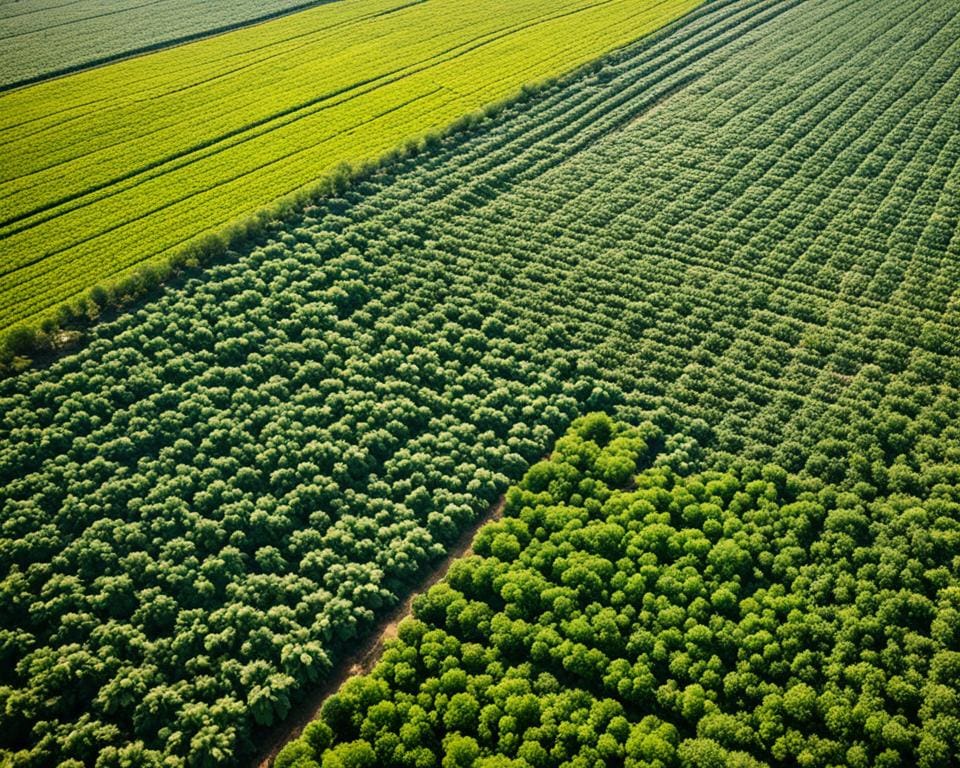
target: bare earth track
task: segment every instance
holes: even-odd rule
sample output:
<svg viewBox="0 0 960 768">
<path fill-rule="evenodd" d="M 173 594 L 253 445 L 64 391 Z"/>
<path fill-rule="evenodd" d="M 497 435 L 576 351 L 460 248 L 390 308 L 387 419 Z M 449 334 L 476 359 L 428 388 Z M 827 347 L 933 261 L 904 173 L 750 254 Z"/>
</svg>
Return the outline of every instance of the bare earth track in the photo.
<svg viewBox="0 0 960 768">
<path fill-rule="evenodd" d="M 272 729 L 261 739 L 264 749 L 249 764 L 258 768 L 269 768 L 283 747 L 301 734 L 304 728 L 318 717 L 325 701 L 333 694 L 351 677 L 369 673 L 378 661 L 386 644 L 396 636 L 399 623 L 411 613 L 414 600 L 445 577 L 452 563 L 459 558 L 472 554 L 475 536 L 481 527 L 502 517 L 506 497 L 501 496 L 498 502 L 472 526 L 463 532 L 454 546 L 439 564 L 427 570 L 422 581 L 412 589 L 408 597 L 380 619 L 357 650 L 339 661 L 324 685 L 307 694 L 306 699 L 297 706 L 292 715 Z"/>
</svg>

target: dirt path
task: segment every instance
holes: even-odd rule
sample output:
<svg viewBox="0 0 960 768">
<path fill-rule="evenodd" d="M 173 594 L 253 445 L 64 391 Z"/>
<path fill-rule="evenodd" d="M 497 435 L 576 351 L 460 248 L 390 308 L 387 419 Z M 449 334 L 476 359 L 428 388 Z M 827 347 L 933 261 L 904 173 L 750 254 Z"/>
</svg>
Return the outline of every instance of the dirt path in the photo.
<svg viewBox="0 0 960 768">
<path fill-rule="evenodd" d="M 386 642 L 396 637 L 398 624 L 411 612 L 413 600 L 443 578 L 454 560 L 471 553 L 475 535 L 482 525 L 502 517 L 505 499 L 501 497 L 497 504 L 489 509 L 487 513 L 463 533 L 444 559 L 413 588 L 407 599 L 383 616 L 371 630 L 367 639 L 351 654 L 340 659 L 322 685 L 315 690 L 308 692 L 307 697 L 286 720 L 259 737 L 262 748 L 250 762 L 251 768 L 269 768 L 279 752 L 288 742 L 298 737 L 307 724 L 316 719 L 324 702 L 350 677 L 369 672 L 379 659 Z"/>
</svg>

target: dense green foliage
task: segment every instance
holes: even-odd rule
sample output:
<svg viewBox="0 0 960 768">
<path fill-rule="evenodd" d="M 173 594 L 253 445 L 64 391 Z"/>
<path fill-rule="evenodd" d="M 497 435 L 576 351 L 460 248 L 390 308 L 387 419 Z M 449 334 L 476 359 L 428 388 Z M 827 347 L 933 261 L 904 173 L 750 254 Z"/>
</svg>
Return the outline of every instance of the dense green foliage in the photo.
<svg viewBox="0 0 960 768">
<path fill-rule="evenodd" d="M 456 562 L 443 582 L 415 601 L 414 611 L 369 677 L 354 678 L 324 704 L 320 719 L 277 757 L 276 768 L 372 768 L 376 766 L 511 768 L 623 766 L 630 768 L 758 768 L 763 765 L 946 768 L 960 757 L 960 468 L 950 468 L 946 483 L 911 494 L 881 495 L 865 484 L 853 492 L 790 474 L 773 465 L 682 477 L 663 467 L 634 473 L 649 456 L 648 441 L 657 428 L 628 429 L 599 413 L 578 420 L 550 458 L 532 467 L 520 485 L 508 491 L 504 520 L 484 526 L 476 536 L 475 555 Z"/>
<path fill-rule="evenodd" d="M 960 193 L 960 73 L 955 65 L 960 19 L 952 3 L 881 0 L 866 20 L 860 4 L 832 0 L 711 2 L 665 35 L 630 48 L 583 78 L 554 88 L 276 225 L 256 246 L 97 330 L 91 343 L 75 354 L 0 385 L 0 752 L 14 765 L 204 765 L 228 763 L 247 749 L 259 725 L 280 719 L 341 651 L 489 503 L 543 454 L 576 416 L 599 408 L 664 430 L 661 463 L 677 472 L 736 469 L 738 461 L 774 463 L 860 499 L 917 496 L 926 510 L 937 485 L 955 486 L 960 454 Z"/>
<path fill-rule="evenodd" d="M 5 0 L 0 3 L 0 56 L 5 64 L 0 74 L 0 88 L 31 81 L 145 50 L 222 31 L 241 24 L 251 23 L 320 3 L 301 0 L 154 0 L 146 3 L 128 0 Z"/>
<path fill-rule="evenodd" d="M 51 742 L 89 763 L 123 732 L 199 765 L 217 765 L 246 747 L 249 728 L 285 717 L 297 693 L 329 670 L 329 655 L 351 640 L 483 509 L 543 450 L 589 391 L 557 384 L 557 375 L 543 358 L 523 364 L 524 346 L 508 338 L 487 341 L 480 333 L 481 314 L 473 307 L 429 313 L 417 322 L 374 318 L 384 310 L 374 302 L 359 310 L 353 303 L 368 289 L 359 281 L 334 281 L 355 264 L 355 255 L 329 259 L 311 275 L 329 287 L 278 325 L 273 312 L 287 312 L 290 295 L 279 287 L 307 264 L 279 257 L 268 247 L 262 257 L 277 270 L 261 294 L 232 278 L 205 282 L 193 300 L 174 299 L 182 328 L 161 307 L 120 321 L 119 349 L 101 341 L 90 346 L 96 370 L 79 358 L 60 366 L 61 379 L 35 388 L 34 411 L 15 405 L 4 416 L 19 425 L 2 456 L 5 513 L 0 553 L 4 568 L 1 643 L 3 682 L 25 681 L 21 689 L 2 689 L 4 728 L 0 738 L 12 747 L 32 733 L 49 734 L 26 764 L 46 765 Z M 259 320 L 234 313 L 249 303 L 262 307 Z M 259 354 L 247 346 L 275 337 Z M 100 766 L 134 758 L 101 756 Z M 472 335 L 450 321 L 452 316 L 473 329 Z M 153 325 L 153 343 L 139 335 Z M 451 345 L 442 329 L 464 341 Z M 23 477 L 26 465 L 44 468 Z M 229 334 L 216 342 L 213 327 Z M 143 352 L 160 366 L 144 365 Z"/>
</svg>

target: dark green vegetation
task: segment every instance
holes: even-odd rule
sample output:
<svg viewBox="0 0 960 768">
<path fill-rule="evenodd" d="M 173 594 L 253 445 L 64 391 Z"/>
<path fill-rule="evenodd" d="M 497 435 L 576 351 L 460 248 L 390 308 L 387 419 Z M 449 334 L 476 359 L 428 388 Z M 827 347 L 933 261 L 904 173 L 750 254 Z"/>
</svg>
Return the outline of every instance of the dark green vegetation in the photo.
<svg viewBox="0 0 960 768">
<path fill-rule="evenodd" d="M 578 81 L 555 87 L 280 224 L 266 241 L 98 330 L 83 351 L 3 384 L 0 555 L 0 745 L 14 765 L 47 766 L 69 758 L 87 765 L 221 765 L 247 749 L 258 724 L 280 719 L 337 655 L 471 519 L 541 456 L 577 415 L 601 407 L 637 424 L 649 418 L 665 433 L 660 462 L 680 474 L 768 462 L 834 489 L 842 502 L 819 501 L 824 513 L 855 503 L 854 552 L 880 537 L 901 496 L 918 498 L 931 537 L 940 514 L 928 499 L 954 495 L 960 458 L 960 189 L 960 22 L 954 2 L 858 2 L 740 0 L 711 3 L 654 40 L 633 47 Z M 901 704 L 876 703 L 876 670 L 900 670 L 895 659 L 857 661 L 842 690 L 866 691 L 868 710 L 906 717 L 880 729 L 905 756 L 917 743 L 917 701 L 934 648 L 920 643 L 903 649 Z M 950 597 L 912 548 L 895 545 L 906 556 L 876 576 L 875 590 L 903 588 L 938 607 Z M 891 622 L 919 633 L 931 610 L 925 602 Z M 884 627 L 852 640 L 860 652 L 886 653 Z M 933 553 L 956 572 L 957 546 L 947 537 Z M 888 742 L 854 731 L 872 754 L 883 754 Z M 846 594 L 846 580 L 815 587 Z M 860 578 L 863 562 L 836 563 Z M 789 488 L 769 503 L 792 505 Z"/>
<path fill-rule="evenodd" d="M 320 4 L 325 0 L 155 0 L 148 2 L 130 0 L 0 0 L 0 58 L 4 62 L 0 74 L 0 90 L 137 53 L 200 37 Z"/>
<path fill-rule="evenodd" d="M 664 467 L 635 473 L 649 458 L 653 425 L 631 430 L 598 413 L 578 420 L 549 459 L 532 467 L 520 485 L 508 491 L 503 521 L 483 527 L 474 542 L 475 555 L 454 563 L 445 580 L 415 601 L 414 612 L 371 675 L 352 679 L 324 704 L 321 717 L 279 755 L 275 768 L 406 766 L 451 768 L 642 767 L 752 768 L 767 765 L 943 768 L 960 750 L 960 586 L 955 568 L 960 542 L 960 498 L 957 467 L 949 472 L 953 484 L 886 496 L 866 483 L 851 492 L 765 464 L 683 477 Z"/>
</svg>

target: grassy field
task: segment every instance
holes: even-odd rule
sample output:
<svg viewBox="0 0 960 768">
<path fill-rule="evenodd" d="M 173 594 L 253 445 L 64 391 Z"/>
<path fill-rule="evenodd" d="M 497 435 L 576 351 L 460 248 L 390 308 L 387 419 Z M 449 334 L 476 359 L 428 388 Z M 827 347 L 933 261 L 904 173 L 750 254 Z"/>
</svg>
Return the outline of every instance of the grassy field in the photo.
<svg viewBox="0 0 960 768">
<path fill-rule="evenodd" d="M 632 424 L 656 423 L 656 470 L 664 476 L 776 463 L 801 483 L 830 489 L 819 503 L 842 512 L 832 533 L 839 547 L 867 545 L 867 533 L 899 538 L 878 500 L 919 508 L 942 529 L 929 566 L 912 559 L 930 548 L 912 532 L 877 566 L 871 551 L 847 558 L 884 591 L 908 587 L 924 599 L 887 594 L 892 632 L 909 619 L 915 638 L 850 628 L 863 647 L 837 644 L 840 663 L 864 653 L 843 683 L 864 697 L 846 731 L 829 739 L 862 749 L 852 759 L 818 759 L 820 724 L 751 753 L 783 764 L 918 765 L 930 701 L 951 719 L 957 699 L 943 693 L 953 656 L 932 664 L 933 640 L 957 643 L 949 564 L 960 555 L 954 510 L 960 486 L 960 10 L 951 0 L 880 0 L 869 5 L 845 0 L 738 0 L 703 4 L 673 27 L 607 58 L 601 66 L 537 94 L 286 218 L 230 260 L 181 281 L 130 313 L 98 326 L 82 350 L 0 384 L 0 758 L 39 768 L 68 759 L 157 766 L 228 764 L 252 753 L 261 727 L 280 722 L 391 605 L 582 414 L 600 409 Z M 857 589 L 830 566 L 801 594 L 847 600 Z M 875 671 L 910 655 L 907 671 L 888 701 Z M 768 681 L 758 666 L 742 698 L 749 713 Z M 706 682 L 690 693 L 692 716 L 705 707 Z M 705 533 L 733 538 L 747 518 Z M 844 565 L 801 539 L 791 546 Z M 950 719 L 936 726 L 949 738 L 958 732 Z"/>
<path fill-rule="evenodd" d="M 0 58 L 5 63 L 0 73 L 0 88 L 35 80 L 176 41 L 203 35 L 320 3 L 301 0 L 154 0 L 146 3 L 135 0 L 0 0 Z"/>
<path fill-rule="evenodd" d="M 522 85 L 555 77 L 657 28 L 699 4 L 699 0 L 549 0 L 502 0 L 465 6 L 452 0 L 406 3 L 395 0 L 344 0 L 250 28 L 0 95 L 0 328 L 43 315 L 56 305 L 143 262 L 160 262 L 205 234 L 244 219 L 281 198 L 313 186 L 344 163 L 361 164 L 515 93 Z"/>
</svg>

